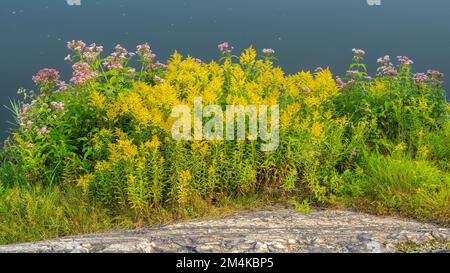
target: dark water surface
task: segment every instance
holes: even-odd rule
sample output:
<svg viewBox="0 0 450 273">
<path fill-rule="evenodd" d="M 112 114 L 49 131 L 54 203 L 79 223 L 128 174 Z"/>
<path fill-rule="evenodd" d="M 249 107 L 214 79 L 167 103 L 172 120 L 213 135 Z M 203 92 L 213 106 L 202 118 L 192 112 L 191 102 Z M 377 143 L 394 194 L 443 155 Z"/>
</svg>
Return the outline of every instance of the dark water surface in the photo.
<svg viewBox="0 0 450 273">
<path fill-rule="evenodd" d="M 0 93 L 0 105 L 9 105 L 9 98 L 15 99 L 18 87 L 35 88 L 30 77 L 43 67 L 58 68 L 67 80 L 70 73 L 70 65 L 62 60 L 68 53 L 65 44 L 66 40 L 79 39 L 104 45 L 107 52 L 118 42 L 132 51 L 138 43 L 149 41 L 159 60 L 165 60 L 176 49 L 185 55 L 189 54 L 207 61 L 219 56 L 216 44 L 228 40 L 238 51 L 251 45 L 259 49 L 267 47 L 276 49 L 280 65 L 289 73 L 304 69 L 313 69 L 318 66 L 330 66 L 335 74 L 343 74 L 351 58 L 351 49 L 355 47 L 366 49 L 370 70 L 374 70 L 377 57 L 387 54 L 393 56 L 408 55 L 416 62 L 415 70 L 438 69 L 446 74 L 444 80 L 449 81 L 450 69 L 450 0 L 379 0 L 382 5 L 368 5 L 376 0 L 164 0 L 0 0 Z M 11 114 L 3 106 L 0 112 L 0 138 L 5 138 L 8 122 L 12 120 Z"/>
</svg>

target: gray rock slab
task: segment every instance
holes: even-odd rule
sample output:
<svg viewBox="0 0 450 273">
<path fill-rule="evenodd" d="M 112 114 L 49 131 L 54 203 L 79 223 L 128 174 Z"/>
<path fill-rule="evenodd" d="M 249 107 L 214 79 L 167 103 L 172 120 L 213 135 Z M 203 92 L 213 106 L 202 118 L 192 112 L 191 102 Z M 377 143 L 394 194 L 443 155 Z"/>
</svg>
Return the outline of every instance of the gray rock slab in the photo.
<svg viewBox="0 0 450 273">
<path fill-rule="evenodd" d="M 450 229 L 406 219 L 376 216 L 358 212 L 339 210 L 315 210 L 310 214 L 305 214 L 287 209 L 268 210 L 252 212 L 245 212 L 235 215 L 213 219 L 200 219 L 172 224 L 134 230 L 117 231 L 60 238 L 46 241 L 0 246 L 0 252 L 56 252 L 77 253 L 100 252 L 127 252 L 150 253 L 179 252 L 183 253 L 198 252 L 204 253 L 213 252 L 244 252 L 248 253 L 287 252 L 303 253 L 308 252 L 396 252 L 396 244 L 407 241 L 414 243 L 423 243 L 433 240 L 448 240 L 450 235 Z"/>
</svg>

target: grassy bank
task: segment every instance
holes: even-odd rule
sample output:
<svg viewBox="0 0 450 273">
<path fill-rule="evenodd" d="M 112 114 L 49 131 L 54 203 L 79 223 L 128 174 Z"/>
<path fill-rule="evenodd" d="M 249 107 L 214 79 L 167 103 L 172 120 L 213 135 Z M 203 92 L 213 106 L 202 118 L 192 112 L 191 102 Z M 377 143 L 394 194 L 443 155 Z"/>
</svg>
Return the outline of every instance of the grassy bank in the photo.
<svg viewBox="0 0 450 273">
<path fill-rule="evenodd" d="M 73 64 L 73 76 L 68 83 L 62 81 L 57 70 L 44 68 L 33 77 L 37 91 L 19 90 L 24 99 L 11 105 L 16 117 L 17 127 L 6 142 L 1 154 L 0 215 L 0 242 L 7 243 L 119 228 L 129 228 L 207 215 L 217 215 L 245 208 L 262 206 L 275 201 L 289 202 L 299 210 L 307 212 L 311 206 L 345 206 L 378 213 L 402 215 L 445 225 L 449 225 L 450 191 L 450 142 L 449 108 L 441 82 L 442 74 L 433 70 L 422 73 L 412 73 L 412 60 L 400 55 L 395 65 L 388 56 L 380 58 L 377 75 L 372 77 L 367 74 L 364 62 L 365 51 L 354 49 L 352 62 L 345 76 L 335 78 L 328 69 L 317 68 L 314 72 L 304 71 L 287 76 L 275 63 L 274 50 L 264 49 L 260 56 L 252 47 L 235 56 L 227 43 L 219 45 L 221 59 L 209 63 L 190 57 L 184 58 L 177 52 L 164 64 L 155 60 L 155 56 L 147 44 L 139 45 L 134 53 L 119 46 L 107 57 L 101 57 L 103 48 L 94 44 L 89 46 L 78 40 L 67 44 L 72 53 L 65 59 Z M 269 105 L 268 118 L 269 139 L 262 136 L 256 139 L 245 131 L 241 140 L 217 140 L 227 132 L 213 118 L 226 113 L 226 105 L 239 105 L 261 109 Z M 216 140 L 190 140 L 186 134 L 177 140 L 173 138 L 173 129 L 179 120 L 172 110 L 178 105 L 193 106 L 199 96 L 204 106 L 216 105 L 214 115 L 202 115 L 199 120 L 205 125 L 212 124 L 209 131 Z M 196 121 L 189 123 L 177 128 L 194 135 Z M 242 113 L 249 122 L 252 112 Z M 273 110 L 272 105 L 278 105 L 279 117 Z M 232 134 L 239 137 L 239 130 L 235 127 Z M 140 67 L 130 67 L 130 63 L 139 63 Z M 196 115 L 188 108 L 186 115 Z M 264 149 L 272 142 L 274 149 Z"/>
</svg>

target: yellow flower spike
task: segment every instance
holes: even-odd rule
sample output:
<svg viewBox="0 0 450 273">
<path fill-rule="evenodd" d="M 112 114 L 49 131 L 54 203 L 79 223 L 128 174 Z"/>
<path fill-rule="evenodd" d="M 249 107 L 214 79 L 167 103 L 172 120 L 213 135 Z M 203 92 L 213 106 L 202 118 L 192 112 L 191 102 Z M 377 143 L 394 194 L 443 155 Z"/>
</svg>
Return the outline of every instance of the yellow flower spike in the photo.
<svg viewBox="0 0 450 273">
<path fill-rule="evenodd" d="M 241 65 L 248 66 L 252 65 L 256 62 L 255 61 L 257 54 L 255 50 L 251 47 L 243 51 L 240 57 L 240 61 Z"/>
<path fill-rule="evenodd" d="M 320 105 L 320 102 L 318 98 L 316 97 L 310 96 L 312 97 L 308 97 L 304 99 L 304 101 L 306 105 L 306 106 L 311 107 L 312 107 Z"/>
<path fill-rule="evenodd" d="M 130 160 L 134 158 L 137 154 L 138 152 L 136 145 L 135 145 L 128 139 L 124 138 L 120 138 L 117 142 L 118 143 L 112 143 L 108 144 L 109 158 L 111 162 L 116 163 L 122 160 Z"/>
<path fill-rule="evenodd" d="M 399 152 L 403 152 L 405 150 L 406 146 L 404 142 L 402 141 L 396 145 L 395 150 L 395 151 Z"/>
<path fill-rule="evenodd" d="M 151 141 L 148 143 L 148 147 L 152 149 L 158 149 L 160 147 L 161 143 L 159 140 L 159 138 L 157 136 L 153 136 Z"/>
<path fill-rule="evenodd" d="M 309 128 L 310 126 L 310 121 L 311 123 L 310 117 L 307 117 L 302 123 L 300 127 L 301 129 L 305 130 Z"/>
<path fill-rule="evenodd" d="M 90 94 L 89 102 L 89 106 L 96 108 L 100 110 L 104 110 L 105 108 L 106 97 L 102 94 L 96 91 L 95 91 Z"/>
<path fill-rule="evenodd" d="M 92 174 L 88 174 L 81 176 L 77 181 L 77 186 L 81 187 L 85 193 L 88 189 L 90 184 L 93 180 L 94 179 L 94 175 Z"/>
<path fill-rule="evenodd" d="M 216 174 L 216 170 L 214 166 L 214 164 L 208 167 L 208 173 L 211 175 L 215 175 Z"/>
<path fill-rule="evenodd" d="M 291 124 L 291 113 L 287 112 L 286 112 L 282 113 L 282 114 L 280 118 L 280 123 L 282 128 L 289 128 Z"/>
<path fill-rule="evenodd" d="M 318 118 L 320 114 L 319 113 L 318 111 L 315 111 L 311 114 L 313 114 L 313 118 L 316 119 Z"/>
<path fill-rule="evenodd" d="M 375 83 L 375 90 L 377 91 L 381 91 L 385 89 L 386 88 L 385 84 L 377 80 Z M 377 94 L 380 92 L 375 93 Z"/>
<path fill-rule="evenodd" d="M 111 166 L 107 161 L 98 161 L 95 166 L 95 170 L 98 171 L 103 171 L 108 170 L 112 167 Z"/>
<path fill-rule="evenodd" d="M 179 177 L 180 181 L 187 182 L 191 180 L 192 178 L 191 174 L 189 170 L 186 170 L 181 172 Z"/>
<path fill-rule="evenodd" d="M 136 163 L 136 168 L 141 171 L 145 170 L 146 157 L 144 156 L 143 156 L 139 158 Z"/>
<path fill-rule="evenodd" d="M 176 67 L 181 63 L 182 59 L 182 58 L 181 54 L 177 53 L 179 52 L 175 50 L 173 54 L 172 53 L 172 57 L 169 61 L 168 64 L 168 71 L 176 70 Z"/>
<path fill-rule="evenodd" d="M 323 135 L 323 125 L 322 123 L 314 122 L 311 128 L 311 134 L 315 140 L 320 139 L 321 139 Z"/>
</svg>

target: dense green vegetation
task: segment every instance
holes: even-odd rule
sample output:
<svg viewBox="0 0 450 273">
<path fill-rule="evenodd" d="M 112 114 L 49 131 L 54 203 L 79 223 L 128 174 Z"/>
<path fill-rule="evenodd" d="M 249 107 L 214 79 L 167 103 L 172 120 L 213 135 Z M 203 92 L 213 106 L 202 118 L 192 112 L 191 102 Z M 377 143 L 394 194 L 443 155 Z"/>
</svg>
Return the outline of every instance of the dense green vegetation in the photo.
<svg viewBox="0 0 450 273">
<path fill-rule="evenodd" d="M 128 228 L 185 218 L 222 213 L 245 207 L 258 206 L 278 201 L 287 201 L 302 211 L 308 211 L 311 205 L 352 207 L 378 213 L 392 213 L 448 225 L 450 202 L 450 140 L 449 105 L 446 101 L 439 72 L 413 73 L 411 60 L 403 56 L 398 57 L 398 65 L 392 64 L 388 56 L 379 59 L 380 69 L 375 77 L 368 76 L 364 62 L 364 51 L 355 49 L 352 63 L 344 79 L 334 78 L 328 69 L 285 75 L 281 68 L 274 66 L 274 51 L 265 48 L 261 56 L 251 47 L 238 56 L 233 55 L 227 43 L 218 45 L 223 57 L 217 62 L 206 63 L 191 57 L 184 58 L 175 52 L 167 64 L 158 63 L 148 44 L 138 46 L 135 54 L 118 45 L 110 56 L 101 58 L 102 47 L 73 41 L 67 45 L 74 52 L 65 59 L 73 63 L 73 76 L 69 84 L 60 80 L 58 71 L 44 68 L 33 77 L 39 91 L 19 90 L 24 99 L 11 105 L 18 123 L 1 151 L 0 180 L 0 243 L 35 240 L 70 234 L 117 228 Z M 170 129 L 176 120 L 170 113 L 175 105 L 192 105 L 195 97 L 202 97 L 203 104 L 230 105 L 279 105 L 279 147 L 273 151 L 261 151 L 262 140 L 173 140 Z M 139 69 L 132 68 L 129 61 L 136 57 L 141 65 Z M 212 118 L 204 118 L 206 124 Z"/>
</svg>

